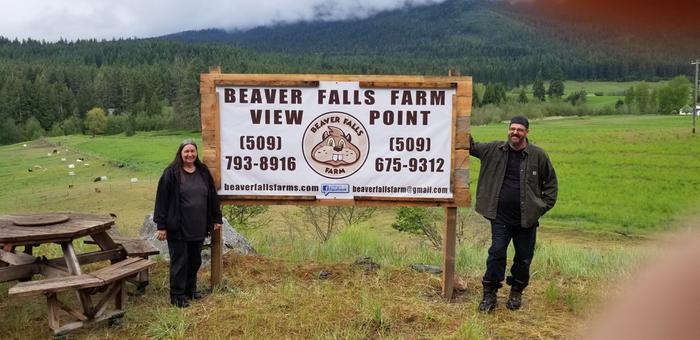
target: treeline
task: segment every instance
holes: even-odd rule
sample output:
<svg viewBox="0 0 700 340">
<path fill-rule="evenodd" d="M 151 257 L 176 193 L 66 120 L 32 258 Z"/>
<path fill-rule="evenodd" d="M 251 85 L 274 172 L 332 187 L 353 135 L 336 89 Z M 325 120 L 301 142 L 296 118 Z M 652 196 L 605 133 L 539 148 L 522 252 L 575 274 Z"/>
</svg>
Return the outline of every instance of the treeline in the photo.
<svg viewBox="0 0 700 340">
<path fill-rule="evenodd" d="M 618 53 L 594 44 L 583 44 L 542 34 L 541 30 L 520 21 L 511 13 L 500 11 L 496 5 L 477 4 L 466 0 L 449 0 L 439 4 L 383 13 L 369 19 L 340 22 L 305 23 L 258 29 L 232 34 L 215 30 L 183 33 L 164 39 L 85 40 L 50 43 L 33 40 L 18 41 L 0 38 L 0 143 L 5 144 L 49 134 L 68 134 L 88 131 L 85 124 L 87 112 L 96 108 L 105 112 L 106 124 L 100 133 L 115 133 L 168 128 L 199 129 L 199 109 L 198 76 L 216 64 L 226 73 L 321 73 L 445 75 L 448 69 L 458 69 L 462 74 L 472 76 L 476 83 L 486 84 L 483 90 L 475 85 L 475 105 L 479 107 L 506 103 L 505 91 L 555 79 L 596 80 L 629 80 L 669 78 L 690 71 L 689 65 L 671 53 L 644 52 L 626 47 Z M 661 100 L 654 100 L 655 107 L 665 114 L 667 106 Z M 584 102 L 586 93 L 579 93 L 572 103 Z M 636 105 L 634 101 L 643 96 L 629 96 L 629 107 Z M 534 96 L 543 99 L 539 86 Z M 520 98 L 522 103 L 529 98 L 524 93 Z M 641 103 L 645 112 L 650 107 Z"/>
<path fill-rule="evenodd" d="M 472 76 L 479 82 L 498 82 L 509 88 L 530 84 L 541 70 L 543 79 L 551 79 L 556 65 L 568 80 L 603 80 L 616 81 L 669 79 L 680 74 L 691 75 L 687 55 L 681 55 L 681 49 L 653 48 L 642 39 L 614 39 L 617 35 L 628 36 L 623 32 L 608 32 L 616 36 L 607 38 L 567 23 L 553 25 L 518 11 L 506 3 L 468 0 L 449 0 L 442 3 L 386 12 L 366 19 L 330 22 L 308 22 L 259 28 L 240 32 L 227 32 L 223 30 L 209 30 L 185 32 L 164 37 L 173 40 L 187 42 L 213 42 L 233 44 L 263 52 L 285 53 L 311 60 L 318 56 L 321 69 L 337 68 L 348 60 L 356 61 L 356 67 L 342 67 L 353 73 L 388 73 L 445 75 L 448 68 L 457 68 L 463 74 Z"/>
<path fill-rule="evenodd" d="M 256 71 L 261 72 L 280 72 L 279 66 L 287 63 L 271 57 L 267 58 L 232 47 L 207 45 L 190 45 L 152 40 L 85 41 L 48 43 L 33 40 L 21 41 L 0 38 L 0 132 L 0 143 L 5 144 L 49 134 L 68 134 L 86 131 L 85 120 L 87 112 L 94 108 L 102 108 L 108 115 L 109 122 L 119 122 L 102 132 L 109 133 L 170 128 L 199 129 L 199 96 L 198 76 L 212 65 L 223 65 L 227 71 L 238 72 Z"/>
</svg>

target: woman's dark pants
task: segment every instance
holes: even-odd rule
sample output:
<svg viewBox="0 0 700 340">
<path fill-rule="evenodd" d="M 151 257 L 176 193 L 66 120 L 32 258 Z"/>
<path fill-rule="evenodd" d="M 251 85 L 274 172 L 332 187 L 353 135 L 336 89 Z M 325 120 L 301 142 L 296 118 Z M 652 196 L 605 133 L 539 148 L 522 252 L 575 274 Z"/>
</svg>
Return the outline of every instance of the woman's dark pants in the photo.
<svg viewBox="0 0 700 340">
<path fill-rule="evenodd" d="M 512 238 L 514 244 L 515 252 L 511 269 L 511 274 L 506 281 L 515 290 L 520 292 L 529 284 L 529 269 L 534 253 L 536 238 L 536 227 L 528 228 L 517 227 L 491 223 L 492 242 L 488 251 L 487 268 L 483 278 L 482 283 L 485 287 L 496 289 L 500 288 L 505 275 L 507 258 L 507 248 Z"/>
<path fill-rule="evenodd" d="M 195 241 L 167 240 L 168 244 L 170 259 L 170 293 L 171 297 L 183 297 L 188 294 L 196 292 L 196 285 L 197 273 L 201 265 L 201 253 L 203 240 Z"/>
</svg>

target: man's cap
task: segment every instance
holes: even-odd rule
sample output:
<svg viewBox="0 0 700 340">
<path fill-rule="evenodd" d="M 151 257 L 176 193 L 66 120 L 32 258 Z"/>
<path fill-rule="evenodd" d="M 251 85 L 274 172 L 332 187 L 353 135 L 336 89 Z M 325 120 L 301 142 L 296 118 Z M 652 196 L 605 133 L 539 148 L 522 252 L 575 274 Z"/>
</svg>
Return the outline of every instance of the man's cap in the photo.
<svg viewBox="0 0 700 340">
<path fill-rule="evenodd" d="M 525 126 L 526 129 L 529 129 L 529 122 L 527 118 L 523 116 L 515 116 L 510 120 L 510 124 L 519 124 Z"/>
</svg>

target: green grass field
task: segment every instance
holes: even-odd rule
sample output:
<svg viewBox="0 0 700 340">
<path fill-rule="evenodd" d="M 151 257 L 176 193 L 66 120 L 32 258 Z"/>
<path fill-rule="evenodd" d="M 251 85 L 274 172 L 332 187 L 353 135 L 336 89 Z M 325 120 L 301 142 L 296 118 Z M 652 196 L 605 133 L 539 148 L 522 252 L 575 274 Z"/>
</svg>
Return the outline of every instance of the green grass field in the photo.
<svg viewBox="0 0 700 340">
<path fill-rule="evenodd" d="M 530 139 L 546 149 L 551 157 L 560 181 L 560 200 L 545 220 L 548 225 L 605 231 L 623 231 L 627 233 L 644 233 L 661 229 L 700 203 L 700 179 L 696 174 L 700 173 L 700 140 L 690 135 L 691 118 L 671 116 L 605 116 L 532 121 Z M 4 156 L 1 161 L 0 184 L 3 188 L 0 204 L 0 211 L 30 210 L 42 207 L 50 200 L 60 201 L 62 197 L 74 198 L 71 193 L 81 190 L 90 192 L 90 187 L 124 190 L 126 201 L 130 200 L 128 191 L 154 184 L 163 168 L 174 156 L 174 151 L 182 139 L 194 136 L 190 133 L 145 133 L 127 138 L 120 136 L 99 136 L 95 139 L 84 136 L 73 136 L 50 139 L 63 154 L 49 155 L 44 150 L 33 147 L 24 148 L 19 144 L 0 148 Z M 473 135 L 480 141 L 504 138 L 506 126 L 502 124 L 473 127 Z M 69 163 L 74 163 L 76 176 L 67 176 Z M 94 178 L 104 175 L 110 178 L 107 182 L 93 183 Z M 87 160 L 82 163 L 75 163 L 77 151 Z M 476 187 L 477 171 L 472 172 L 472 188 Z M 142 178 L 138 184 L 129 183 L 131 177 Z M 80 207 L 82 197 L 74 197 L 77 201 L 74 209 Z M 472 169 L 478 169 L 478 160 L 473 158 Z M 36 165 L 44 167 L 32 172 L 27 171 Z M 146 212 L 150 205 L 144 205 L 142 212 Z M 99 193 L 93 192 L 89 195 L 99 197 Z M 67 162 L 59 161 L 66 156 Z"/>
<path fill-rule="evenodd" d="M 577 91 L 584 90 L 587 92 L 586 107 L 594 110 L 598 110 L 606 108 L 615 107 L 617 100 L 624 100 L 624 92 L 631 87 L 636 86 L 642 82 L 640 81 L 615 82 L 607 81 L 578 81 L 568 80 L 564 82 L 565 90 L 564 99 L 570 94 Z M 520 88 L 516 88 L 507 93 L 508 98 L 513 101 L 517 100 L 519 94 Z M 656 82 L 645 82 L 652 88 L 659 87 L 665 85 L 668 81 L 660 81 Z M 531 83 L 526 87 L 526 91 L 529 101 L 533 99 Z M 545 81 L 545 89 L 550 84 Z M 594 95 L 597 93 L 602 93 L 602 95 Z"/>
<path fill-rule="evenodd" d="M 606 96 L 620 96 L 628 89 L 633 86 L 636 86 L 642 82 L 640 81 L 614 82 L 608 81 L 574 81 L 568 80 L 564 82 L 565 88 L 565 96 L 575 91 L 586 90 L 588 94 L 593 94 L 597 92 L 602 92 Z M 652 88 L 654 88 L 665 85 L 668 81 L 660 81 L 656 82 L 646 82 Z"/>
<path fill-rule="evenodd" d="M 503 308 L 506 291 L 500 293 L 500 309 L 488 316 L 476 313 L 489 232 L 484 220 L 467 209 L 460 209 L 467 221 L 464 239 L 457 250 L 457 273 L 467 287 L 452 304 L 440 300 L 440 276 L 416 273 L 404 268 L 411 263 L 440 264 L 442 254 L 421 238 L 392 230 L 393 209 L 383 207 L 367 222 L 341 229 L 327 243 L 319 243 L 294 206 L 272 207 L 268 213 L 270 225 L 245 232 L 262 257 L 225 257 L 225 285 L 217 288 L 216 294 L 184 311 L 170 308 L 167 302 L 167 263 L 158 263 L 146 296 L 129 298 L 125 323 L 115 329 L 100 325 L 74 333 L 75 338 L 151 338 L 156 339 L 213 338 L 443 338 L 466 339 L 505 338 L 572 338 L 584 327 L 588 316 L 596 313 L 599 300 L 611 293 L 617 279 L 629 277 L 642 260 L 660 250 L 651 241 L 666 231 L 685 233 L 677 227 L 700 207 L 700 156 L 700 140 L 690 134 L 690 117 L 669 116 L 610 116 L 536 120 L 531 122 L 530 140 L 548 151 L 559 177 L 559 203 L 542 221 L 532 273 L 532 282 L 526 293 L 524 311 L 515 314 Z M 134 136 L 71 136 L 0 147 L 0 213 L 68 210 L 118 214 L 117 229 L 123 234 L 135 236 L 146 214 L 151 212 L 158 175 L 171 159 L 181 140 L 194 134 L 182 132 L 138 134 Z M 42 338 L 48 334 L 45 301 L 8 298 L 7 291 L 12 283 L 0 284 L 0 338 Z M 505 123 L 474 127 L 471 132 L 478 141 L 505 139 Z M 369 256 L 383 266 L 378 272 L 365 272 L 350 265 L 356 256 Z M 472 188 L 476 188 L 479 160 L 472 158 Z M 200 282 L 208 286 L 208 270 L 201 271 Z M 329 279 L 318 279 L 321 270 L 332 273 Z M 54 254 L 48 245 L 39 251 L 42 255 Z M 98 176 L 108 176 L 106 181 L 93 182 Z"/>
<path fill-rule="evenodd" d="M 564 226 L 587 230 L 591 229 L 629 233 L 644 233 L 661 230 L 689 211 L 698 207 L 700 200 L 700 179 L 697 175 L 700 171 L 700 139 L 691 135 L 691 119 L 686 117 L 654 116 L 607 116 L 594 118 L 588 117 L 538 121 L 531 124 L 530 139 L 549 153 L 558 175 L 560 190 L 559 202 L 545 219 L 547 224 Z M 505 124 L 473 128 L 473 135 L 479 140 L 486 140 L 504 138 Z M 471 168 L 476 169 L 476 161 Z"/>
</svg>

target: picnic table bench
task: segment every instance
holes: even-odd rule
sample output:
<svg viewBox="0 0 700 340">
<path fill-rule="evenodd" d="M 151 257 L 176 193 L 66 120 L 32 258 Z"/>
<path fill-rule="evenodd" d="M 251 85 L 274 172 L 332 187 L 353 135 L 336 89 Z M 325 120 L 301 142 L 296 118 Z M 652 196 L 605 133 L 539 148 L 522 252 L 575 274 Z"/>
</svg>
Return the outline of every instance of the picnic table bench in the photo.
<svg viewBox="0 0 700 340">
<path fill-rule="evenodd" d="M 0 216 L 0 282 L 19 280 L 20 282 L 8 290 L 9 297 L 28 297 L 40 295 L 46 296 L 48 307 L 48 323 L 55 337 L 60 337 L 75 329 L 104 320 L 119 321 L 125 312 L 126 280 L 147 271 L 154 263 L 146 258 L 153 250 L 129 248 L 134 252 L 129 254 L 127 241 L 122 239 L 120 244 L 107 232 L 114 223 L 114 219 L 108 216 L 71 213 L 54 214 L 8 215 Z M 52 259 L 32 256 L 33 248 L 40 244 L 59 243 L 63 257 Z M 77 255 L 73 246 L 73 241 L 87 236 L 101 249 Z M 74 290 L 78 301 L 78 307 L 71 307 L 65 299 L 60 299 L 58 294 Z M 81 265 L 94 263 L 108 261 L 108 266 L 84 274 Z M 35 274 L 42 274 L 45 279 L 33 280 Z M 67 314 L 68 322 L 61 324 L 66 317 L 61 318 L 60 312 Z M 17 247 L 25 247 L 22 253 L 17 252 Z M 114 307 L 109 309 L 110 301 L 114 301 Z"/>
<path fill-rule="evenodd" d="M 117 245 L 121 245 L 126 253 L 128 257 L 139 257 L 145 259 L 152 255 L 156 255 L 160 254 L 160 250 L 145 239 L 132 238 L 119 235 L 116 231 L 110 230 L 108 233 L 112 239 Z M 129 278 L 129 281 L 135 285 L 138 292 L 143 293 L 149 282 L 149 271 L 146 269 L 137 273 L 136 276 Z M 85 243 L 92 244 L 96 244 L 95 240 L 86 240 Z"/>
</svg>

